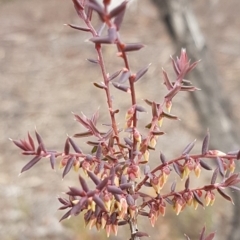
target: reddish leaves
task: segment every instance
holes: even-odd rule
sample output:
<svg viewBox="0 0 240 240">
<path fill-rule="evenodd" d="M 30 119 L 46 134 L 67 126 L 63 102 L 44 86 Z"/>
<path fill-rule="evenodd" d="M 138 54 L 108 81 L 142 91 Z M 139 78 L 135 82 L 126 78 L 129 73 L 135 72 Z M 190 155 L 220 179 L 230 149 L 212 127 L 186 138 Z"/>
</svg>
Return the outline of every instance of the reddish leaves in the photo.
<svg viewBox="0 0 240 240">
<path fill-rule="evenodd" d="M 195 191 L 193 191 L 194 198 L 203 208 L 204 206 L 204 205 L 201 200 L 197 192 Z"/>
<path fill-rule="evenodd" d="M 86 193 L 87 191 L 88 193 L 89 189 L 86 182 L 84 178 L 79 175 L 79 181 L 82 188 Z"/>
<path fill-rule="evenodd" d="M 80 0 L 72 0 L 74 4 L 74 8 L 75 7 L 77 11 L 80 11 L 84 9 L 83 5 L 82 5 Z"/>
<path fill-rule="evenodd" d="M 74 29 L 82 31 L 89 32 L 91 31 L 91 29 L 84 27 L 77 26 L 72 24 L 65 24 L 68 26 Z"/>
<path fill-rule="evenodd" d="M 143 44 L 137 43 L 132 43 L 130 44 L 125 44 L 123 48 L 124 53 L 125 52 L 128 52 L 137 51 L 143 48 L 145 46 Z"/>
<path fill-rule="evenodd" d="M 101 209 L 107 212 L 106 208 L 103 201 L 102 200 L 99 196 L 95 195 L 94 194 L 93 200 Z"/>
<path fill-rule="evenodd" d="M 57 157 L 62 156 L 61 164 L 64 168 L 62 175 L 63 179 L 73 166 L 75 170 L 82 168 L 96 186 L 90 190 L 85 179 L 79 175 L 79 181 L 81 188 L 69 187 L 67 194 L 69 199 L 58 198 L 62 205 L 61 209 L 71 208 L 63 216 L 61 220 L 80 213 L 84 210 L 84 221 L 91 226 L 95 225 L 97 229 L 105 228 L 108 235 L 112 232 L 117 234 L 117 226 L 137 220 L 138 214 L 149 217 L 153 225 L 160 214 L 164 215 L 166 203 L 172 204 L 178 215 L 188 203 L 190 206 L 193 202 L 195 209 L 198 204 L 204 206 L 201 198 L 204 191 L 210 196 L 215 196 L 213 191 L 217 191 L 225 199 L 232 202 L 232 198 L 221 189 L 229 187 L 239 190 L 235 185 L 240 182 L 239 174 L 225 175 L 225 170 L 234 169 L 232 164 L 235 159 L 240 159 L 240 150 L 230 155 L 215 155 L 208 150 L 210 136 L 208 131 L 203 141 L 202 148 L 202 154 L 190 155 L 196 141 L 189 143 L 178 157 L 167 162 L 164 155 L 160 153 L 160 161 L 154 169 L 150 169 L 151 164 L 144 166 L 144 176 L 139 180 L 141 176 L 140 164 L 144 164 L 143 159 L 155 160 L 149 157 L 150 150 L 154 150 L 158 136 L 165 134 L 160 129 L 162 118 L 178 120 L 177 116 L 165 112 L 165 106 L 169 113 L 172 105 L 172 100 L 179 91 L 196 91 L 196 87 L 192 86 L 190 81 L 184 79 L 186 74 L 196 67 L 198 62 L 190 63 L 185 49 L 182 49 L 180 57 L 171 60 L 177 77 L 171 81 L 163 69 L 163 79 L 168 91 L 162 103 L 146 100 L 147 104 L 152 107 L 152 121 L 146 126 L 149 130 L 144 133 L 139 131 L 137 113 L 146 111 L 144 107 L 137 105 L 135 93 L 134 84 L 146 74 L 150 65 L 144 67 L 135 74 L 131 73 L 126 52 L 141 50 L 144 45 L 140 43 L 126 44 L 120 40 L 119 30 L 126 8 L 127 0 L 109 12 L 107 7 L 111 0 L 103 0 L 104 8 L 95 0 L 82 1 L 78 0 L 72 0 L 80 18 L 85 22 L 87 27 L 82 27 L 68 24 L 71 28 L 82 31 L 91 32 L 92 36 L 91 40 L 98 52 L 97 60 L 87 59 L 93 63 L 97 63 L 103 72 L 104 82 L 93 82 L 94 86 L 106 91 L 107 99 L 111 122 L 105 132 L 100 131 L 97 125 L 99 114 L 98 110 L 89 118 L 82 113 L 81 115 L 74 114 L 76 120 L 85 128 L 84 132 L 75 134 L 74 137 L 93 137 L 85 142 L 92 147 L 87 153 L 83 153 L 76 143 L 69 136 L 65 142 L 63 152 L 48 151 L 45 147 L 41 136 L 35 131 L 37 145 L 28 133 L 27 140 L 13 141 L 15 145 L 22 150 L 24 155 L 33 155 L 32 159 L 22 168 L 21 172 L 28 170 L 44 157 L 50 159 L 51 168 L 54 168 Z M 181 178 L 187 177 L 193 169 L 198 176 L 202 167 L 207 170 L 212 170 L 209 166 L 199 158 L 216 159 L 218 166 L 213 173 L 211 184 L 194 189 L 190 189 L 190 178 L 186 178 L 183 190 L 177 190 L 177 181 L 172 182 L 170 191 L 164 195 L 160 195 L 160 190 L 166 182 L 173 168 Z M 126 116 L 127 125 L 124 137 L 120 135 L 120 130 L 113 116 L 120 111 L 112 107 L 110 87 L 111 83 L 117 89 L 131 94 L 131 104 Z M 124 60 L 124 67 L 110 76 L 106 73 L 105 64 L 102 59 L 101 50 L 101 44 L 115 44 L 118 51 L 118 56 Z M 93 11 L 98 14 L 103 23 L 100 30 L 96 31 L 91 24 L 91 20 Z M 149 195 L 140 191 L 142 186 L 153 187 L 158 195 Z M 131 233 L 133 239 L 148 236 L 148 233 L 137 231 Z M 201 232 L 200 240 L 211 240 L 214 236 L 214 232 L 205 237 L 205 228 Z M 216 183 L 218 172 L 225 178 L 221 183 Z M 106 35 L 102 36 L 105 25 L 108 29 Z M 71 147 L 75 152 L 71 154 Z"/>
<path fill-rule="evenodd" d="M 95 184 L 96 185 L 98 185 L 100 183 L 100 179 L 93 173 L 90 171 L 88 171 L 88 175 Z"/>
<path fill-rule="evenodd" d="M 177 163 L 173 163 L 173 167 L 176 173 L 181 177 L 182 177 L 182 171 L 180 169 L 178 164 Z"/>
<path fill-rule="evenodd" d="M 141 237 L 139 238 L 144 237 L 150 237 L 147 233 L 138 231 L 139 232 L 137 232 L 134 234 L 132 235 L 135 237 Z"/>
<path fill-rule="evenodd" d="M 240 160 L 240 150 L 239 150 L 236 157 L 237 160 Z"/>
<path fill-rule="evenodd" d="M 62 174 L 62 178 L 64 178 L 66 175 L 71 169 L 73 165 L 75 157 L 74 159 L 74 157 L 70 157 L 67 161 L 67 163 L 64 169 Z"/>
<path fill-rule="evenodd" d="M 31 147 L 31 150 L 34 151 L 35 150 L 35 146 L 34 141 L 30 134 L 28 132 L 28 140 Z"/>
<path fill-rule="evenodd" d="M 127 86 L 122 85 L 118 83 L 112 83 L 114 87 L 124 92 L 131 93 L 131 91 L 129 87 Z"/>
<path fill-rule="evenodd" d="M 208 130 L 207 133 L 205 137 L 204 138 L 202 145 L 202 153 L 203 155 L 207 154 L 209 146 L 209 144 L 210 134 Z"/>
<path fill-rule="evenodd" d="M 185 74 L 191 71 L 195 68 L 199 61 L 195 62 L 190 65 L 190 62 L 187 55 L 186 50 L 187 49 L 182 48 L 180 57 L 177 57 L 175 61 L 172 57 L 171 57 L 174 70 L 175 70 L 175 72 L 178 76 L 182 74 L 183 73 Z"/>
<path fill-rule="evenodd" d="M 199 162 L 202 168 L 203 168 L 207 170 L 212 170 L 212 168 L 202 160 L 200 158 Z"/>
<path fill-rule="evenodd" d="M 97 190 L 102 191 L 106 186 L 110 177 L 107 177 L 101 181 L 97 186 L 96 189 L 99 189 Z"/>
<path fill-rule="evenodd" d="M 75 143 L 71 138 L 68 138 L 69 141 L 71 145 L 76 153 L 82 153 L 82 151 Z"/>
<path fill-rule="evenodd" d="M 55 167 L 56 158 L 55 160 L 55 154 L 51 153 L 50 156 L 50 163 L 53 170 Z"/>
<path fill-rule="evenodd" d="M 213 173 L 211 181 L 211 184 L 215 184 L 218 174 L 219 170 L 219 168 L 216 168 Z"/>
<path fill-rule="evenodd" d="M 111 28 L 109 28 L 108 31 L 108 35 L 104 37 L 100 36 L 101 37 L 94 37 L 90 39 L 91 42 L 101 44 L 111 44 L 115 43 L 115 42 L 117 38 L 117 33 L 115 28 L 113 27 Z"/>
<path fill-rule="evenodd" d="M 199 240 L 212 240 L 214 238 L 215 234 L 216 233 L 211 233 L 206 237 L 204 237 L 205 233 L 205 226 L 204 226 L 201 232 Z"/>
<path fill-rule="evenodd" d="M 118 32 L 121 26 L 121 22 L 122 23 L 126 8 L 127 1 L 125 1 L 118 7 L 117 7 L 110 12 L 110 15 L 114 16 L 115 14 L 115 17 L 113 21 L 113 22 L 116 27 L 116 28 Z M 117 11 L 117 15 L 116 13 Z"/>
<path fill-rule="evenodd" d="M 130 71 L 127 69 L 123 69 L 119 78 L 118 83 L 121 84 L 125 83 L 129 78 L 130 76 Z"/>
<path fill-rule="evenodd" d="M 88 131 L 81 133 L 75 134 L 74 137 L 85 137 L 93 135 L 97 137 L 98 139 L 102 139 L 105 137 L 102 137 L 100 132 L 97 128 L 96 126 L 99 116 L 98 109 L 92 116 L 91 118 L 87 118 L 82 112 L 82 116 L 80 116 L 76 114 L 73 113 L 75 117 L 75 120 L 82 124 Z M 111 132 L 111 129 L 110 130 Z"/>
<path fill-rule="evenodd" d="M 109 17 L 110 19 L 117 16 L 122 14 L 126 9 L 126 4 L 127 6 L 128 1 L 126 1 L 122 2 L 119 6 L 116 7 L 112 10 L 111 11 L 109 14 Z"/>
<path fill-rule="evenodd" d="M 160 159 L 163 165 L 164 164 L 166 163 L 166 157 L 165 156 L 161 151 L 160 155 Z"/>
<path fill-rule="evenodd" d="M 219 171 L 222 177 L 224 177 L 225 173 L 225 172 L 222 159 L 218 157 L 216 157 L 217 165 L 218 165 Z"/>
<path fill-rule="evenodd" d="M 187 145 L 183 151 L 182 154 L 183 155 L 189 154 L 190 152 L 193 148 L 195 144 L 196 140 L 195 138 L 195 140 Z"/>
<path fill-rule="evenodd" d="M 229 201 L 233 204 L 234 204 L 233 200 L 232 199 L 229 195 L 225 193 L 219 188 L 217 188 L 218 193 L 224 198 Z"/>
<path fill-rule="evenodd" d="M 234 174 L 232 175 L 225 180 L 224 183 L 221 184 L 221 186 L 226 187 L 232 186 L 238 184 L 240 181 L 239 174 Z"/>
<path fill-rule="evenodd" d="M 42 157 L 40 156 L 36 156 L 30 161 L 22 168 L 21 173 L 28 170 L 32 167 L 38 162 L 40 161 Z"/>
</svg>

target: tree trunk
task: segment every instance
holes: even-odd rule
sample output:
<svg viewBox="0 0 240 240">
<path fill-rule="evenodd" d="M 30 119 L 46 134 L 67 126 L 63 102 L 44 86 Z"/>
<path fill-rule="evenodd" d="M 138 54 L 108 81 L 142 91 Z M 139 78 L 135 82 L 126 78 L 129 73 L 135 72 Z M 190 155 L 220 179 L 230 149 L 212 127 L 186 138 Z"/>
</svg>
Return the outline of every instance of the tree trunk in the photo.
<svg viewBox="0 0 240 240">
<path fill-rule="evenodd" d="M 200 30 L 196 19 L 192 11 L 188 0 L 152 0 L 159 10 L 161 19 L 164 23 L 172 39 L 178 53 L 182 47 L 186 48 L 188 54 L 193 61 L 201 59 L 201 63 L 191 74 L 190 79 L 196 81 L 196 86 L 203 90 L 201 91 L 190 95 L 195 108 L 197 111 L 201 123 L 204 128 L 208 127 L 211 134 L 211 148 L 223 151 L 227 151 L 239 148 L 240 137 L 236 135 L 237 124 L 231 113 L 233 112 L 230 100 L 226 95 L 223 87 L 221 83 L 221 79 L 217 72 L 204 38 Z M 232 193 L 235 204 L 232 220 L 230 233 L 227 239 L 232 240 L 239 240 L 240 232 L 240 203 L 240 196 L 238 192 Z"/>
</svg>

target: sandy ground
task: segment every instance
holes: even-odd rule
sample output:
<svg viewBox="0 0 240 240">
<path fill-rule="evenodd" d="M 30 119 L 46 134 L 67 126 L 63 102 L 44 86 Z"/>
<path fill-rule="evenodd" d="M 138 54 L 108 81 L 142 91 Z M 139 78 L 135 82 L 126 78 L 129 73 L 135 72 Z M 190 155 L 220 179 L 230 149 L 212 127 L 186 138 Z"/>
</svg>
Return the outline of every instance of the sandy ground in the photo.
<svg viewBox="0 0 240 240">
<path fill-rule="evenodd" d="M 66 190 L 68 186 L 77 184 L 77 174 L 71 173 L 62 182 L 60 170 L 52 171 L 49 163 L 41 162 L 34 168 L 18 177 L 20 170 L 28 160 L 19 154 L 18 150 L 11 143 L 8 138 L 18 139 L 26 137 L 27 131 L 33 133 L 35 125 L 49 148 L 61 150 L 67 134 L 71 135 L 81 130 L 80 126 L 74 121 L 71 111 L 79 113 L 83 111 L 88 116 L 100 106 L 101 114 L 100 121 L 109 121 L 103 111 L 106 105 L 104 95 L 97 89 L 93 87 L 92 83 L 101 79 L 99 69 L 86 61 L 86 58 L 94 58 L 95 54 L 91 44 L 85 41 L 90 35 L 72 30 L 62 24 L 67 23 L 80 24 L 73 9 L 71 1 L 55 0 L 42 1 L 38 0 L 0 1 L 0 97 L 1 101 L 0 116 L 0 151 L 0 205 L 1 209 L 0 222 L 0 238 L 6 240 L 23 240 L 27 239 L 46 240 L 95 239 L 99 238 L 94 230 L 90 235 L 83 227 L 79 216 L 76 221 L 71 220 L 62 224 L 57 221 L 61 215 L 57 210 L 58 206 L 57 196 Z M 240 20 L 238 12 L 240 5 L 238 0 L 233 0 L 226 3 L 222 1 L 209 1 L 205 0 L 201 2 L 194 1 L 194 9 L 197 15 L 201 29 L 206 37 L 219 71 L 224 81 L 224 85 L 235 109 L 239 109 L 240 71 Z M 174 54 L 174 50 L 163 26 L 157 20 L 157 12 L 147 0 L 130 9 L 126 17 L 121 36 L 129 42 L 143 42 L 146 46 L 141 52 L 130 55 L 131 68 L 135 71 L 151 62 L 152 66 L 143 81 L 137 85 L 139 103 L 144 98 L 159 100 L 163 95 L 164 91 L 162 86 L 161 67 L 170 70 L 169 54 Z M 172 122 L 164 125 L 168 140 L 160 140 L 161 148 L 168 157 L 174 156 L 189 142 L 195 138 L 192 134 L 198 125 L 195 114 L 190 112 L 194 109 L 189 101 L 187 95 L 181 94 L 173 109 L 173 113 L 177 113 L 183 121 L 175 123 L 177 128 L 172 130 Z M 175 239 L 184 239 L 183 235 L 179 235 L 178 229 L 169 224 L 169 219 L 181 228 L 180 232 L 188 233 L 189 225 L 193 220 L 198 227 L 195 231 L 195 235 L 204 223 L 208 224 L 211 229 L 219 228 L 217 239 L 226 239 L 226 234 L 216 219 L 223 216 L 226 220 L 222 223 L 226 225 L 229 221 L 228 213 L 223 210 L 211 215 L 214 210 L 204 211 L 202 223 L 198 218 L 198 213 L 182 213 L 187 216 L 192 215 L 191 220 L 180 221 L 171 213 L 159 221 L 161 227 L 151 231 L 152 239 L 159 239 L 159 233 L 164 240 L 166 236 L 175 236 Z M 111 73 L 121 68 L 121 62 L 115 58 L 115 48 L 104 49 L 107 69 Z M 119 104 L 122 116 L 129 100 L 125 95 L 115 96 L 117 92 L 113 90 L 115 105 Z M 151 228 L 147 220 L 140 223 L 140 228 Z M 123 239 L 123 232 L 119 236 L 111 239 Z M 104 239 L 105 235 L 100 233 L 100 238 Z M 231 210 L 229 203 L 226 208 Z M 148 120 L 150 115 L 145 115 Z M 218 204 L 222 203 L 219 199 Z"/>
</svg>

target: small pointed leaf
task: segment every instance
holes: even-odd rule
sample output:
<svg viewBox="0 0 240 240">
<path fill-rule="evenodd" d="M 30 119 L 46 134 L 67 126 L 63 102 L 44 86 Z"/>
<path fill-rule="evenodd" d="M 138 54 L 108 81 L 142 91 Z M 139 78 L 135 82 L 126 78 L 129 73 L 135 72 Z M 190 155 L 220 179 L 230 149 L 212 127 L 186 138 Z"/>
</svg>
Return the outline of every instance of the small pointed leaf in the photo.
<svg viewBox="0 0 240 240">
<path fill-rule="evenodd" d="M 217 156 L 216 159 L 219 170 L 221 176 L 224 177 L 225 173 L 223 172 L 225 172 L 223 164 L 222 159 Z"/>
<path fill-rule="evenodd" d="M 68 211 L 68 212 L 63 215 L 59 221 L 60 222 L 65 219 L 69 217 L 71 214 L 71 210 Z"/>
<path fill-rule="evenodd" d="M 92 30 L 90 28 L 82 27 L 71 24 L 64 24 L 74 29 L 87 32 L 90 32 Z"/>
<path fill-rule="evenodd" d="M 86 132 L 74 134 L 73 137 L 77 138 L 88 137 L 93 135 L 94 134 L 90 131 L 86 131 Z"/>
<path fill-rule="evenodd" d="M 103 89 L 107 89 L 106 85 L 103 83 L 98 83 L 94 82 L 93 85 L 98 88 Z"/>
<path fill-rule="evenodd" d="M 117 83 L 112 83 L 114 87 L 122 91 L 129 93 L 131 93 L 131 91 L 129 87 L 127 86 L 122 85 Z"/>
<path fill-rule="evenodd" d="M 224 198 L 229 201 L 233 204 L 234 204 L 233 200 L 229 195 L 225 193 L 219 188 L 217 188 L 218 193 Z"/>
<path fill-rule="evenodd" d="M 66 175 L 71 169 L 73 165 L 75 158 L 74 157 L 70 157 L 68 160 L 66 165 L 62 174 L 62 178 L 64 178 Z"/>
<path fill-rule="evenodd" d="M 210 134 L 208 130 L 207 133 L 205 137 L 204 138 L 202 145 L 202 153 L 203 155 L 207 154 L 209 146 L 209 144 Z"/>
<path fill-rule="evenodd" d="M 106 186 L 110 177 L 111 176 L 104 178 L 97 186 L 96 188 L 100 191 L 102 191 Z"/>
<path fill-rule="evenodd" d="M 204 207 L 204 205 L 201 200 L 197 193 L 194 191 L 193 192 L 194 198 L 200 205 Z"/>
<path fill-rule="evenodd" d="M 118 187 L 109 185 L 110 186 L 107 186 L 108 193 L 109 192 L 113 194 L 120 194 L 120 195 L 125 193 L 119 188 Z"/>
<path fill-rule="evenodd" d="M 88 59 L 90 58 L 87 59 L 90 63 L 99 64 L 99 61 L 94 59 Z"/>
<path fill-rule="evenodd" d="M 29 150 L 20 142 L 15 140 L 14 140 L 10 139 L 16 146 L 25 151 Z"/>
<path fill-rule="evenodd" d="M 128 69 L 124 69 L 121 74 L 118 81 L 119 84 L 123 84 L 124 83 L 129 79 L 130 75 L 130 71 Z"/>
<path fill-rule="evenodd" d="M 51 153 L 50 156 L 50 162 L 52 169 L 54 169 L 56 160 L 55 159 L 55 154 Z"/>
<path fill-rule="evenodd" d="M 163 164 L 167 163 L 166 162 L 166 157 L 165 156 L 161 151 L 160 155 L 160 159 Z"/>
<path fill-rule="evenodd" d="M 36 156 L 30 161 L 22 168 L 21 173 L 28 170 L 32 167 L 39 161 L 40 161 L 42 157 L 40 156 Z"/>
<path fill-rule="evenodd" d="M 185 182 L 185 189 L 188 190 L 189 188 L 190 180 L 189 175 Z"/>
<path fill-rule="evenodd" d="M 141 237 L 139 238 L 144 237 L 150 237 L 147 233 L 138 231 L 138 233 L 137 231 L 134 235 L 134 237 Z"/>
<path fill-rule="evenodd" d="M 203 240 L 213 240 L 215 236 L 215 233 L 211 233 Z"/>
<path fill-rule="evenodd" d="M 80 174 L 79 177 L 79 181 L 82 188 L 86 193 L 87 191 L 88 193 L 89 189 L 85 180 L 83 177 L 82 178 Z"/>
<path fill-rule="evenodd" d="M 64 148 L 64 154 L 67 155 L 69 154 L 70 147 L 69 140 L 67 137 Z"/>
<path fill-rule="evenodd" d="M 206 228 L 205 225 L 202 229 L 199 240 L 204 240 L 204 236 Z"/>
<path fill-rule="evenodd" d="M 211 184 L 215 184 L 219 170 L 218 166 L 214 171 L 212 176 L 211 183 Z"/>
<path fill-rule="evenodd" d="M 240 160 L 240 150 L 239 150 L 236 157 L 237 160 Z"/>
<path fill-rule="evenodd" d="M 207 170 L 211 170 L 213 169 L 202 160 L 200 158 L 199 164 L 200 162 L 201 167 L 202 167 Z"/>
<path fill-rule="evenodd" d="M 111 81 L 117 77 L 122 71 L 123 70 L 120 70 L 116 72 L 111 75 L 108 79 L 110 81 Z"/>
<path fill-rule="evenodd" d="M 35 150 L 35 146 L 34 141 L 30 134 L 28 132 L 28 139 L 31 146 L 31 150 L 35 151 L 33 150 Z"/>
<path fill-rule="evenodd" d="M 134 197 L 133 199 L 132 195 L 128 194 L 126 197 L 127 204 L 130 206 L 134 206 L 135 204 Z"/>
<path fill-rule="evenodd" d="M 121 22 L 122 23 L 126 8 L 126 6 L 125 4 L 125 9 L 124 7 L 115 17 L 113 22 L 117 29 L 118 32 L 121 26 Z M 121 4 L 124 4 L 128 1 L 125 1 Z"/>
<path fill-rule="evenodd" d="M 107 212 L 107 210 L 106 209 L 103 201 L 99 196 L 95 195 L 94 197 L 93 195 L 93 201 L 103 210 Z"/>
<path fill-rule="evenodd" d="M 176 173 L 181 177 L 182 177 L 182 174 L 180 169 L 179 168 L 178 164 L 177 163 L 173 163 L 173 167 Z"/>
<path fill-rule="evenodd" d="M 171 192 L 175 192 L 176 186 L 176 181 L 174 181 L 171 186 Z"/>
<path fill-rule="evenodd" d="M 71 145 L 76 153 L 82 153 L 81 149 L 78 147 L 72 139 L 73 138 L 69 138 L 69 141 Z"/>
<path fill-rule="evenodd" d="M 122 2 L 120 5 L 119 5 L 110 11 L 109 15 L 110 19 L 120 14 L 124 11 L 125 11 L 127 3 L 129 2 L 127 1 Z"/>
<path fill-rule="evenodd" d="M 189 154 L 190 152 L 193 148 L 195 144 L 196 140 L 195 138 L 195 140 L 187 145 L 183 151 L 182 154 L 183 155 Z"/>
<path fill-rule="evenodd" d="M 137 51 L 144 47 L 144 45 L 140 43 L 132 43 L 128 44 L 125 44 L 124 48 L 123 49 L 124 53 L 125 52 Z"/>
<path fill-rule="evenodd" d="M 96 185 L 97 185 L 101 182 L 99 178 L 93 173 L 90 171 L 88 171 L 88 175 L 95 184 Z"/>
</svg>

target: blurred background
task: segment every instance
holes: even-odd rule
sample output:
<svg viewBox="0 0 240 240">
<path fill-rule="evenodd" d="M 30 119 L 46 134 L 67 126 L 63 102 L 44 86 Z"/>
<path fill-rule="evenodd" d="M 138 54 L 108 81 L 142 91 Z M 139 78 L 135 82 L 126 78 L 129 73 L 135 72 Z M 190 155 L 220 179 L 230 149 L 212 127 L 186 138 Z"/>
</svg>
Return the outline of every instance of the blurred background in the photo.
<svg viewBox="0 0 240 240">
<path fill-rule="evenodd" d="M 61 223 L 57 222 L 64 213 L 57 211 L 59 206 L 57 198 L 70 186 L 78 186 L 77 173 L 72 172 L 62 181 L 60 169 L 51 170 L 49 162 L 40 161 L 37 166 L 20 176 L 19 172 L 29 159 L 20 155 L 18 150 L 7 138 L 20 139 L 27 137 L 27 131 L 33 133 L 36 126 L 48 148 L 62 150 L 67 134 L 72 135 L 82 130 L 74 120 L 71 111 L 78 113 L 82 111 L 89 116 L 100 106 L 100 121 L 108 121 L 105 110 L 106 102 L 103 93 L 91 84 L 102 79 L 97 66 L 85 60 L 96 57 L 93 45 L 86 41 L 91 35 L 70 29 L 62 24 L 69 23 L 84 26 L 77 17 L 71 1 L 57 0 L 42 1 L 38 0 L 0 0 L 0 107 L 0 129 L 2 133 L 0 137 L 0 238 L 6 240 L 23 240 L 27 239 L 46 240 L 81 240 L 107 239 L 104 232 L 89 231 L 84 225 L 81 215 Z M 174 76 L 169 56 L 179 54 L 181 47 L 186 47 L 192 59 L 202 59 L 199 66 L 189 78 L 201 91 L 189 94 L 183 92 L 175 98 L 172 110 L 181 120 L 177 122 L 165 121 L 162 130 L 168 134 L 160 138 L 158 146 L 168 159 L 179 155 L 187 144 L 197 138 L 196 152 L 200 150 L 202 139 L 209 127 L 211 135 L 211 148 L 226 151 L 240 149 L 239 133 L 240 117 L 239 111 L 240 71 L 240 2 L 236 0 L 169 1 L 157 0 L 148 1 L 138 0 L 130 5 L 122 25 L 121 34 L 122 40 L 130 43 L 141 42 L 146 46 L 140 52 L 128 54 L 132 71 L 136 71 L 150 63 L 152 64 L 147 74 L 137 85 L 139 103 L 143 105 L 143 98 L 160 102 L 166 92 L 161 73 L 162 66 L 170 76 Z M 216 239 L 222 240 L 226 239 L 235 240 L 239 239 L 239 230 L 240 198 L 234 192 L 235 206 L 218 196 L 213 207 L 208 207 L 204 210 L 199 207 L 196 211 L 189 208 L 177 217 L 169 206 L 166 216 L 158 220 L 156 228 L 152 228 L 148 220 L 144 218 L 139 221 L 139 229 L 149 233 L 153 239 L 185 239 L 184 232 L 193 239 L 197 239 L 204 223 L 208 232 L 216 231 Z M 116 58 L 116 50 L 111 46 L 103 49 L 105 55 L 107 71 L 113 73 L 121 68 L 122 62 Z M 120 116 L 124 116 L 130 100 L 123 94 L 113 90 L 114 104 L 119 105 Z M 197 186 L 210 180 L 211 173 L 202 174 L 201 182 L 193 176 L 192 184 Z M 128 228 L 124 228 L 116 238 L 111 235 L 110 239 L 128 239 Z M 153 166 L 158 160 L 158 154 L 150 160 Z M 150 119 L 150 114 L 146 114 L 139 120 Z M 87 145 L 79 141 L 83 150 Z M 119 117 L 119 124 L 123 124 Z"/>
</svg>

